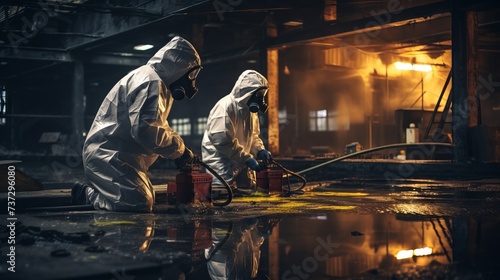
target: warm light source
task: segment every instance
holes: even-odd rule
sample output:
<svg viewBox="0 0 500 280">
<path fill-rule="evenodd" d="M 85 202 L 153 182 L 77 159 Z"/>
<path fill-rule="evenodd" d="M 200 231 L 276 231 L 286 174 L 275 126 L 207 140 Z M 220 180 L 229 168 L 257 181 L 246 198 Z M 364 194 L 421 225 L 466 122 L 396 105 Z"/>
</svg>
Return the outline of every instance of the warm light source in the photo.
<svg viewBox="0 0 500 280">
<path fill-rule="evenodd" d="M 431 255 L 432 253 L 432 248 L 428 247 L 423 247 L 425 248 L 421 248 L 406 250 L 402 250 L 397 253 L 396 256 L 397 259 L 404 259 L 411 258 L 414 256 L 422 256 Z"/>
<path fill-rule="evenodd" d="M 413 250 L 403 250 L 399 251 L 396 255 L 396 258 L 399 259 L 404 259 L 411 258 L 413 255 Z"/>
<path fill-rule="evenodd" d="M 397 69 L 402 70 L 411 70 L 423 72 L 428 72 L 432 70 L 432 69 L 431 65 L 427 64 L 415 64 L 399 62 L 396 62 L 395 65 Z"/>
<path fill-rule="evenodd" d="M 150 49 L 154 47 L 153 45 L 149 44 L 141 44 L 143 45 L 138 45 L 134 46 L 134 50 L 143 51 L 149 50 Z"/>
<path fill-rule="evenodd" d="M 414 250 L 413 253 L 416 256 L 423 256 L 432 254 L 432 249 L 428 247 L 424 247 L 426 248 L 419 248 Z"/>
<path fill-rule="evenodd" d="M 411 63 L 395 62 L 395 65 L 397 69 L 402 70 L 412 70 L 413 68 Z"/>
<path fill-rule="evenodd" d="M 303 23 L 299 21 L 295 21 L 291 20 L 293 21 L 288 21 L 283 23 L 283 25 L 293 27 L 301 26 Z"/>
</svg>

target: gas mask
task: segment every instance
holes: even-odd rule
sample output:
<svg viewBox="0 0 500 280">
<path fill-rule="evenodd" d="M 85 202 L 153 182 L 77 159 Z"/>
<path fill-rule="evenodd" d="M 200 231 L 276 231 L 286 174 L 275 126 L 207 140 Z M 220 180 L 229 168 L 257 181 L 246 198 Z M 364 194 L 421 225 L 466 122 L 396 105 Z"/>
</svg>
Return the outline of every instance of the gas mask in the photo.
<svg viewBox="0 0 500 280">
<path fill-rule="evenodd" d="M 186 95 L 190 99 L 196 94 L 198 90 L 195 84 L 195 81 L 199 73 L 202 68 L 201 66 L 196 66 L 180 78 L 174 82 L 170 85 L 170 89 L 172 93 L 172 97 L 176 100 L 182 100 Z"/>
<path fill-rule="evenodd" d="M 252 95 L 248 101 L 247 104 L 251 113 L 256 113 L 260 110 L 262 113 L 266 113 L 268 108 L 268 106 L 265 101 L 264 99 L 267 94 L 269 88 L 265 87 L 261 87 L 256 90 Z"/>
</svg>

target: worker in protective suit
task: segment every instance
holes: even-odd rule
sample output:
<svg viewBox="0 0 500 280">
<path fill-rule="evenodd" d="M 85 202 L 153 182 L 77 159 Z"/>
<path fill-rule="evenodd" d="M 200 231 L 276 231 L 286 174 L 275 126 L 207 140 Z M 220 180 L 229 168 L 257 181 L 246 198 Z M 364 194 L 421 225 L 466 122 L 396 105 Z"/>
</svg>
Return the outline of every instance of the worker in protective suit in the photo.
<svg viewBox="0 0 500 280">
<path fill-rule="evenodd" d="M 203 137 L 201 149 L 202 153 L 202 161 L 220 175 L 233 189 L 233 193 L 242 195 L 254 192 L 256 188 L 255 172 L 260 171 L 261 167 L 256 159 L 257 156 L 268 159 L 271 157 L 271 153 L 265 149 L 262 139 L 259 137 L 260 131 L 258 112 L 267 112 L 267 105 L 264 100 L 268 90 L 268 83 L 266 78 L 255 70 L 246 70 L 239 77 L 230 93 L 218 101 L 210 112 L 207 122 L 207 126 Z M 218 179 L 214 178 L 212 186 L 214 198 L 225 189 Z"/>
<path fill-rule="evenodd" d="M 258 229 L 258 220 L 254 219 L 246 219 L 232 225 L 230 233 L 225 234 L 223 229 L 214 224 L 215 228 L 214 234 L 212 236 L 213 247 L 205 250 L 205 257 L 207 260 L 207 268 L 210 279 L 217 280 L 231 280 L 236 279 L 240 280 L 253 279 L 257 279 L 260 262 L 261 252 L 260 248 L 265 241 L 264 236 Z"/>
<path fill-rule="evenodd" d="M 74 204 L 89 203 L 96 209 L 120 211 L 149 212 L 153 210 L 155 194 L 152 184 L 147 175 L 148 168 L 160 157 L 174 159 L 179 166 L 191 162 L 194 156 L 191 150 L 186 147 L 181 136 L 169 126 L 167 119 L 174 99 L 179 100 L 187 96 L 190 100 L 197 91 L 195 80 L 201 68 L 201 60 L 195 48 L 187 41 L 180 37 L 175 37 L 155 54 L 146 64 L 130 72 L 113 87 L 104 100 L 94 120 L 83 147 L 83 162 L 85 174 L 91 185 L 87 187 L 81 184 L 75 185 L 72 192 Z M 82 202 L 82 192 L 85 198 Z"/>
</svg>

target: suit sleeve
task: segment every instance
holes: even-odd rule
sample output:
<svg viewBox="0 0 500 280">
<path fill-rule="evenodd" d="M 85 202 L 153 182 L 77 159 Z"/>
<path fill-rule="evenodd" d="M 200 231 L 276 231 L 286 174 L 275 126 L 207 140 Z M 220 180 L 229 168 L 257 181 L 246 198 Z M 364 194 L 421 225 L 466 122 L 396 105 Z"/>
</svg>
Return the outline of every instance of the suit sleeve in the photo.
<svg viewBox="0 0 500 280">
<path fill-rule="evenodd" d="M 135 141 L 148 150 L 163 157 L 172 159 L 180 157 L 184 151 L 185 147 L 183 140 L 178 133 L 173 130 L 169 125 L 167 120 L 172 104 L 172 98 L 161 81 L 154 81 L 143 84 L 130 95 L 129 106 L 129 117 L 131 125 L 131 134 Z"/>
<path fill-rule="evenodd" d="M 235 118 L 231 111 L 220 104 L 216 104 L 211 113 L 207 125 L 208 137 L 213 145 L 219 152 L 232 160 L 242 164 L 247 160 L 252 157 L 252 155 L 244 151 L 244 148 L 239 142 L 235 135 Z"/>
<path fill-rule="evenodd" d="M 261 138 L 260 137 L 260 126 L 258 116 L 257 114 L 251 114 L 252 120 L 251 118 L 253 130 L 252 131 L 252 146 L 250 151 L 252 155 L 256 156 L 258 152 L 265 149 L 265 147 Z"/>
</svg>

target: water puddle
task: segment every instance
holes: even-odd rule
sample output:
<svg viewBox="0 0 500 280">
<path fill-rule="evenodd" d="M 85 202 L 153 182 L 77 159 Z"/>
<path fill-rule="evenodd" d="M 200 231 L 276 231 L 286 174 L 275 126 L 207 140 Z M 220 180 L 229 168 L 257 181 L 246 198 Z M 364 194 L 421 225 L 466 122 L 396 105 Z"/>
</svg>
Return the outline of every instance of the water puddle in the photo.
<svg viewBox="0 0 500 280">
<path fill-rule="evenodd" d="M 125 275 L 130 279 L 353 279 L 419 279 L 438 278 L 497 279 L 499 275 L 498 268 L 500 243 L 496 241 L 500 228 L 500 218 L 496 216 L 434 216 L 382 214 L 359 215 L 339 212 L 318 215 L 270 216 L 231 220 L 225 220 L 215 216 L 186 219 L 173 215 L 112 213 L 91 213 L 47 214 L 27 217 L 18 226 L 16 233 L 16 273 L 7 272 L 4 265 L 0 272 L 1 279 L 70 279 L 80 277 L 84 279 L 119 279 Z M 2 253 L 9 233 L 9 229 L 1 229 Z"/>
</svg>

